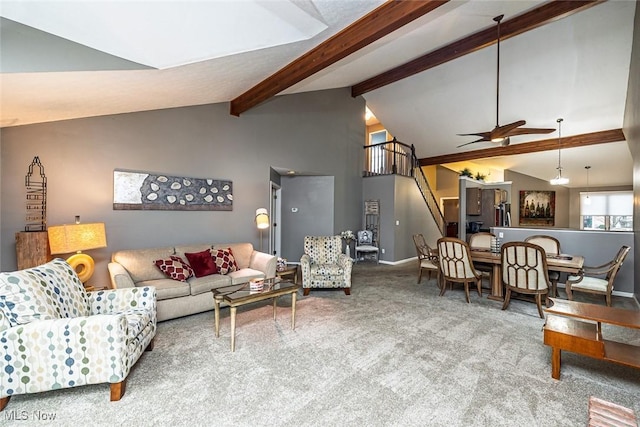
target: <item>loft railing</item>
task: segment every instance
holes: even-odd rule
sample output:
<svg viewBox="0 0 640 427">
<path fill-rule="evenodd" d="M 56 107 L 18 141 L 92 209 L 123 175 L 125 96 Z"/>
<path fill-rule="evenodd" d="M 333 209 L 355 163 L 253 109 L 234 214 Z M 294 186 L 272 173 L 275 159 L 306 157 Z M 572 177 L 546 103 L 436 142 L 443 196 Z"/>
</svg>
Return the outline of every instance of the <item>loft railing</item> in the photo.
<svg viewBox="0 0 640 427">
<path fill-rule="evenodd" d="M 445 235 L 445 221 L 442 213 L 415 154 L 415 148 L 398 141 L 394 138 L 393 140 L 376 144 L 364 146 L 365 152 L 365 162 L 363 176 L 367 177 L 371 176 L 388 175 L 396 174 L 404 176 L 413 177 L 422 195 L 424 200 L 436 223 L 442 235 Z"/>
</svg>

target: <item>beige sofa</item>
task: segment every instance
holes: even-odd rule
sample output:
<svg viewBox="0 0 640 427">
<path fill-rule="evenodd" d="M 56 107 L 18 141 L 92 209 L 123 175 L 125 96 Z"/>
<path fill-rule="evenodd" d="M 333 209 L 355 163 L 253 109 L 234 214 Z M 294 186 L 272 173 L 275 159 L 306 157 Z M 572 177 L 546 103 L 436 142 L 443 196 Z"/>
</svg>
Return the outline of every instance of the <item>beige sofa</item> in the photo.
<svg viewBox="0 0 640 427">
<path fill-rule="evenodd" d="M 184 245 L 156 248 L 118 251 L 113 253 L 111 261 L 108 265 L 113 289 L 136 287 L 155 286 L 157 293 L 157 320 L 161 321 L 210 310 L 214 307 L 211 289 L 233 284 L 242 283 L 254 278 L 274 278 L 276 271 L 276 257 L 259 251 L 255 251 L 251 243 L 233 243 L 229 244 L 210 244 Z M 155 260 L 167 258 L 175 254 L 188 263 L 185 253 L 194 253 L 209 249 L 223 249 L 231 248 L 238 267 L 237 271 L 231 272 L 226 275 L 216 274 L 200 277 L 190 277 L 186 282 L 170 279 L 154 264 Z"/>
</svg>

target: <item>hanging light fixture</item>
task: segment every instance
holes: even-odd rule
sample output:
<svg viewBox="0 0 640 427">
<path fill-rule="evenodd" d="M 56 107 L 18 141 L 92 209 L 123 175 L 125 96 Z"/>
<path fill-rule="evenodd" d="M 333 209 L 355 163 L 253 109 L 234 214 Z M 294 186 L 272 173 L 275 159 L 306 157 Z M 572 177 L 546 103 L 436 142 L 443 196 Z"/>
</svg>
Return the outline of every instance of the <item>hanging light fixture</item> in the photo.
<svg viewBox="0 0 640 427">
<path fill-rule="evenodd" d="M 585 166 L 585 168 L 587 172 L 587 194 L 585 198 L 584 202 L 586 205 L 590 205 L 591 204 L 591 200 L 589 196 L 589 171 L 591 167 L 592 166 Z"/>
<path fill-rule="evenodd" d="M 557 119 L 558 127 L 558 165 L 557 169 L 559 174 L 554 178 L 550 180 L 550 185 L 565 185 L 569 183 L 569 179 L 562 176 L 561 155 L 561 122 L 563 121 L 562 117 Z"/>
</svg>

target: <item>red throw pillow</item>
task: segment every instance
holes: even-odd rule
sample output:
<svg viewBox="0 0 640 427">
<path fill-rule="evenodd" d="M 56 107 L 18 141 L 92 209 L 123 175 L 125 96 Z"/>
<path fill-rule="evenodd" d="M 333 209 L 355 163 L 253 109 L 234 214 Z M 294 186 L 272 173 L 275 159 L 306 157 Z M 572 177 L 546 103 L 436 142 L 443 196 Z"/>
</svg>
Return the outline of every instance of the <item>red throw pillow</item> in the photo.
<svg viewBox="0 0 640 427">
<path fill-rule="evenodd" d="M 211 256 L 220 274 L 227 274 L 238 270 L 238 267 L 232 252 L 233 251 L 229 248 L 224 249 L 211 249 Z"/>
<path fill-rule="evenodd" d="M 160 259 L 154 261 L 155 265 L 166 275 L 172 279 L 181 281 L 185 282 L 189 277 L 193 276 L 194 273 L 190 266 L 186 263 L 178 256 L 170 256 L 169 259 Z"/>
<path fill-rule="evenodd" d="M 190 266 L 193 270 L 196 277 L 201 277 L 217 273 L 217 269 L 211 254 L 210 250 L 206 250 L 201 252 L 195 253 L 184 253 L 187 258 Z"/>
</svg>

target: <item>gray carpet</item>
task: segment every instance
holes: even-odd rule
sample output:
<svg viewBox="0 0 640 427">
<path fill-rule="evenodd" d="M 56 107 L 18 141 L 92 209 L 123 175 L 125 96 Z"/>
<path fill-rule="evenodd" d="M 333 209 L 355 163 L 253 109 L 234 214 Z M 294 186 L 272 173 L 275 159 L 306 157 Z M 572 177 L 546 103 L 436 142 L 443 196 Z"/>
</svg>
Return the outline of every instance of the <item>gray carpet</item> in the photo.
<svg viewBox="0 0 640 427">
<path fill-rule="evenodd" d="M 564 352 L 560 382 L 551 378 L 550 349 L 542 344 L 542 324 L 534 304 L 514 300 L 507 311 L 500 311 L 501 303 L 471 293 L 471 304 L 465 303 L 463 290 L 455 287 L 439 298 L 434 280 L 417 285 L 415 264 L 393 266 L 358 263 L 354 267 L 352 296 L 336 291 L 313 291 L 305 298 L 299 293 L 295 332 L 290 329 L 290 298 L 279 300 L 278 318 L 274 323 L 268 302 L 239 308 L 235 354 L 230 352 L 229 309 L 222 309 L 221 336 L 216 340 L 213 329 L 213 311 L 160 323 L 154 350 L 143 355 L 129 376 L 126 394 L 120 402 L 109 402 L 109 385 L 97 385 L 24 396 L 14 396 L 0 418 L 0 423 L 12 424 L 7 417 L 11 412 L 28 420 L 14 422 L 18 425 L 43 425 L 37 414 L 55 414 L 55 425 L 115 425 L 148 426 L 191 425 L 261 426 L 586 426 L 587 402 L 591 395 L 629 407 L 640 415 L 640 371 Z M 640 344 L 640 333 L 604 326 L 604 336 Z"/>
</svg>

